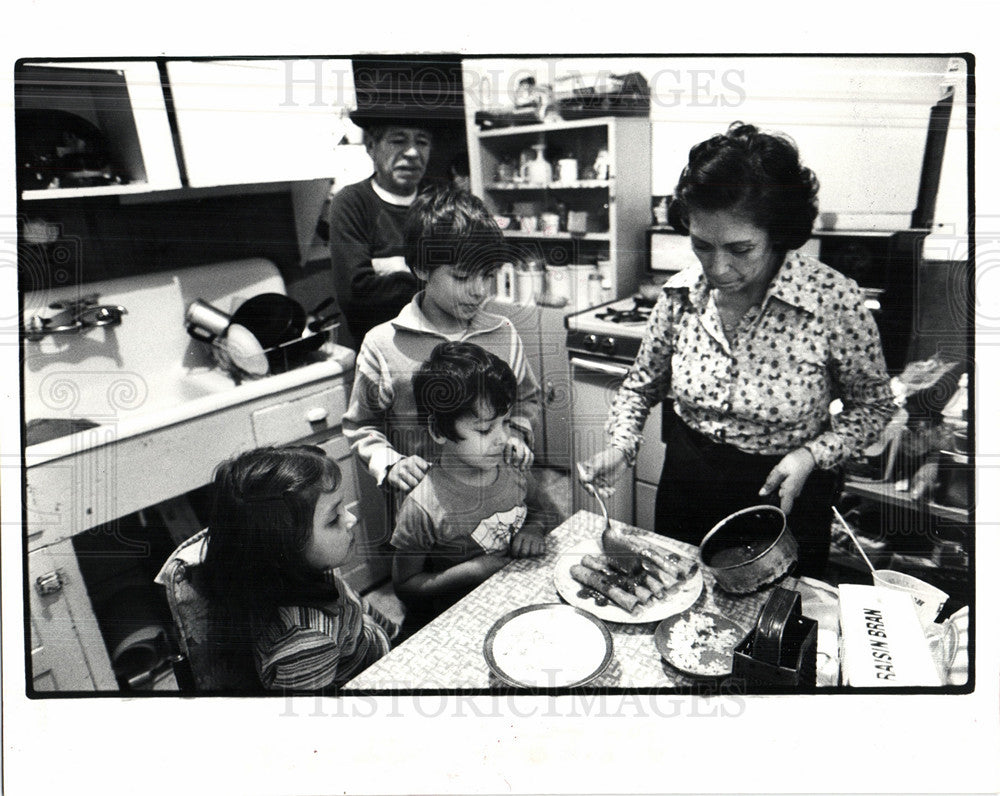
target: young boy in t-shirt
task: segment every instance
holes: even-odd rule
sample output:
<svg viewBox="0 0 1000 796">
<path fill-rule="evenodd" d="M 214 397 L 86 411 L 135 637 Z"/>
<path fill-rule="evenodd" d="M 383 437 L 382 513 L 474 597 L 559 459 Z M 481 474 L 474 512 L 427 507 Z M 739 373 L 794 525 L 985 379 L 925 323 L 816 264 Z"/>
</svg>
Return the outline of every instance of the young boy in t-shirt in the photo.
<svg viewBox="0 0 1000 796">
<path fill-rule="evenodd" d="M 413 390 L 420 417 L 440 449 L 433 466 L 402 503 L 393 535 L 393 583 L 398 596 L 407 604 L 407 628 L 418 626 L 482 582 L 514 558 L 542 555 L 546 548 L 545 536 L 558 521 L 557 509 L 536 488 L 528 473 L 504 463 L 504 450 L 510 435 L 511 409 L 515 402 L 517 385 L 513 371 L 500 358 L 469 342 L 447 342 L 437 345 L 413 379 Z"/>
</svg>

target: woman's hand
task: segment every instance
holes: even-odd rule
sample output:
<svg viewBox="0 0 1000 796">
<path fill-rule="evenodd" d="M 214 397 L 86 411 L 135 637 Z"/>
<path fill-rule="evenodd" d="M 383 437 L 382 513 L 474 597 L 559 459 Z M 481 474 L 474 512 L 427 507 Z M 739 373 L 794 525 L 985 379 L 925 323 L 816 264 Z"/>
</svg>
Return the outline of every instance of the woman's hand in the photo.
<svg viewBox="0 0 1000 796">
<path fill-rule="evenodd" d="M 386 476 L 386 481 L 394 488 L 406 494 L 410 492 L 423 478 L 432 465 L 420 456 L 414 455 L 398 460 L 389 470 Z"/>
<path fill-rule="evenodd" d="M 533 453 L 524 440 L 516 434 L 512 434 L 507 440 L 504 447 L 503 456 L 505 463 L 518 469 L 524 472 L 528 471 L 532 465 L 534 460 Z"/>
<path fill-rule="evenodd" d="M 780 499 L 780 507 L 786 515 L 791 511 L 795 500 L 801 492 L 808 477 L 816 466 L 812 453 L 807 448 L 799 448 L 786 455 L 769 473 L 758 495 L 764 496 L 771 494 L 777 489 Z"/>
<path fill-rule="evenodd" d="M 590 487 L 599 493 L 604 500 L 609 499 L 614 492 L 617 483 L 627 468 L 624 452 L 614 447 L 608 447 L 586 461 L 577 464 L 579 480 L 585 486 Z"/>
<path fill-rule="evenodd" d="M 515 558 L 522 558 L 544 555 L 546 548 L 545 536 L 536 528 L 524 527 L 512 538 L 510 548 L 511 556 Z"/>
</svg>

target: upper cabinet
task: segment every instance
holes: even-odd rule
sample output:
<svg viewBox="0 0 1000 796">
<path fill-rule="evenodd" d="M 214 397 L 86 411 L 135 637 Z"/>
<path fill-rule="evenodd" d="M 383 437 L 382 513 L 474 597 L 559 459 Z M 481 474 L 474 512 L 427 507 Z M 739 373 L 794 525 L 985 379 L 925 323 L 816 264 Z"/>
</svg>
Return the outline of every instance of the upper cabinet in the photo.
<svg viewBox="0 0 1000 796">
<path fill-rule="evenodd" d="M 361 135 L 345 112 L 355 104 L 351 63 L 348 59 L 263 59 L 249 60 L 86 62 L 34 62 L 18 64 L 15 76 L 18 189 L 23 200 L 52 199 L 121 194 L 140 194 L 174 189 L 289 182 L 341 177 L 345 168 L 344 151 L 354 151 Z"/>
<path fill-rule="evenodd" d="M 167 61 L 166 68 L 189 187 L 309 180 L 335 176 L 339 167 L 335 151 L 346 135 L 356 132 L 344 110 L 354 104 L 351 62 L 346 59 L 269 59 L 263 60 Z"/>
<path fill-rule="evenodd" d="M 182 187 L 158 66 L 154 61 L 140 62 L 19 63 L 15 72 L 16 146 L 18 187 L 24 200 L 145 192 Z"/>
</svg>

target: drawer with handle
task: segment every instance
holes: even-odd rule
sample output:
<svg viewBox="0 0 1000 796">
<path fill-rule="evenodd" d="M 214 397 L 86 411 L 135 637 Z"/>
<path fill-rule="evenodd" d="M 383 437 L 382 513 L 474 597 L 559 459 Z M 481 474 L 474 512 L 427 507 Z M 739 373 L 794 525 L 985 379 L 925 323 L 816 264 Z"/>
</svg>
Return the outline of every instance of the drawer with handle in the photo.
<svg viewBox="0 0 1000 796">
<path fill-rule="evenodd" d="M 254 438 L 258 445 L 278 445 L 290 443 L 339 426 L 347 405 L 347 389 L 341 385 L 255 411 L 252 416 Z"/>
</svg>

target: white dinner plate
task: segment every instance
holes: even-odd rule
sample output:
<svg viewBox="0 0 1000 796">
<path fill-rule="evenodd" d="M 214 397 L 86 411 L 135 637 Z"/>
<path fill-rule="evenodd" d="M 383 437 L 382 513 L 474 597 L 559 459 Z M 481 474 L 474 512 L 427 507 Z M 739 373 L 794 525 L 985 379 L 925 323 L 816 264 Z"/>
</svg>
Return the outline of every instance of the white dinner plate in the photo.
<svg viewBox="0 0 1000 796">
<path fill-rule="evenodd" d="M 528 605 L 509 612 L 496 622 L 488 632 L 484 644 L 484 656 L 491 671 L 504 683 L 520 687 L 564 688 L 584 685 L 599 676 L 607 667 L 613 655 L 613 645 L 610 633 L 603 623 L 587 613 L 562 603 Z"/>
<path fill-rule="evenodd" d="M 662 598 L 655 598 L 648 604 L 638 606 L 633 614 L 611 603 L 599 605 L 593 597 L 589 596 L 587 587 L 573 579 L 570 573 L 571 567 L 580 563 L 585 555 L 604 555 L 599 539 L 593 539 L 579 544 L 558 557 L 553 577 L 556 589 L 566 602 L 606 621 L 635 624 L 660 621 L 690 608 L 698 599 L 705 584 L 700 567 L 693 576 Z M 674 552 L 665 544 L 653 540 L 651 544 L 666 552 Z"/>
</svg>

